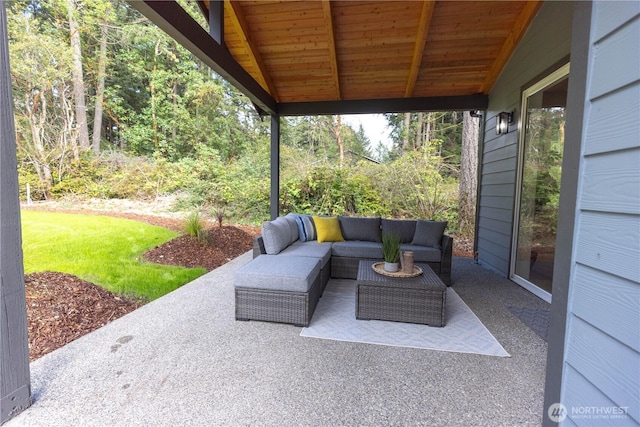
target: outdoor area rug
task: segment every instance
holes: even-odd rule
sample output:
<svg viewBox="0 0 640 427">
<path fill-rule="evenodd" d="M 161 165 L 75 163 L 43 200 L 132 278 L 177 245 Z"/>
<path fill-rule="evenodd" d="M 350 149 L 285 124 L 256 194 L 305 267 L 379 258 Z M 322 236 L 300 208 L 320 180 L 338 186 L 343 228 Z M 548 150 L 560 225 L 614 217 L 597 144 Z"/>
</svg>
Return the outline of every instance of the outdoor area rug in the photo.
<svg viewBox="0 0 640 427">
<path fill-rule="evenodd" d="M 447 288 L 445 327 L 431 327 L 426 325 L 374 320 L 356 320 L 355 315 L 355 280 L 335 280 L 330 281 L 317 306 L 309 326 L 302 329 L 301 336 L 306 337 L 404 347 L 505 357 L 511 357 L 452 288 Z"/>
</svg>

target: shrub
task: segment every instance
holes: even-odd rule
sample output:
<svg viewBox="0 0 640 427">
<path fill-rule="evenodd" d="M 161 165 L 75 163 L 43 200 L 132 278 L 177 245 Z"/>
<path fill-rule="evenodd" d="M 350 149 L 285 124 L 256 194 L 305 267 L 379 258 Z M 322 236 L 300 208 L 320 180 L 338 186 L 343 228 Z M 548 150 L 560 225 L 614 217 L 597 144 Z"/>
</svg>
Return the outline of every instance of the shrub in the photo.
<svg viewBox="0 0 640 427">
<path fill-rule="evenodd" d="M 444 168 L 441 158 L 431 154 L 426 150 L 407 153 L 390 164 L 377 166 L 368 173 L 382 197 L 388 203 L 393 217 L 407 217 L 433 219 L 447 217 L 451 207 L 447 199 L 450 192 L 450 187 L 443 176 Z"/>
<path fill-rule="evenodd" d="M 18 166 L 19 190 L 21 200 L 27 200 L 27 191 L 26 188 L 29 183 L 31 200 L 36 201 L 45 200 L 47 196 L 47 188 L 43 185 L 35 172 L 34 172 L 32 167 L 26 167 L 20 164 Z"/>
<path fill-rule="evenodd" d="M 108 197 L 108 186 L 104 182 L 105 176 L 109 176 L 109 168 L 98 159 L 94 158 L 83 157 L 79 160 L 70 162 L 58 175 L 50 191 L 51 195 L 55 197 L 69 196 L 70 195 L 82 197 Z"/>
<path fill-rule="evenodd" d="M 384 215 L 389 212 L 369 176 L 356 172 L 358 170 L 337 167 L 321 166 L 309 170 L 301 177 L 294 175 L 288 176 L 281 184 L 281 206 L 283 211 L 290 212 L 328 214 L 377 215 Z"/>
</svg>

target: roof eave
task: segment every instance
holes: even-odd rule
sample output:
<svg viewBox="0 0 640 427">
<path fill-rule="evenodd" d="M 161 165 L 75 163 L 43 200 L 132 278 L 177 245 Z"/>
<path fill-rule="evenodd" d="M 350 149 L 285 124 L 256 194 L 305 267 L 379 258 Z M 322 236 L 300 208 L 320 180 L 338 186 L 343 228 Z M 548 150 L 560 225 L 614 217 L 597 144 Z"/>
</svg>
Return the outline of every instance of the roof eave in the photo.
<svg viewBox="0 0 640 427">
<path fill-rule="evenodd" d="M 233 57 L 227 48 L 214 40 L 177 2 L 144 0 L 128 2 L 136 9 L 238 89 L 252 101 L 260 112 L 286 116 L 352 114 L 424 111 L 467 110 L 485 110 L 488 105 L 488 96 L 484 94 L 476 94 L 464 96 L 414 97 L 355 100 L 345 100 L 278 103 Z"/>
</svg>

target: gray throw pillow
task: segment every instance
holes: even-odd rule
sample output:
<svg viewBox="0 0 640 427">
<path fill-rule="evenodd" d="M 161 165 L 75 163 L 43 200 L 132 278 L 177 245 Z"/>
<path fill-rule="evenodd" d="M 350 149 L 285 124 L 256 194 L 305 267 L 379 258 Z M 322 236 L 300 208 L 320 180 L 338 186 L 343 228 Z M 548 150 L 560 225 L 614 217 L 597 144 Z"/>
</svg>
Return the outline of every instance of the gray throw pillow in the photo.
<svg viewBox="0 0 640 427">
<path fill-rule="evenodd" d="M 349 241 L 349 240 L 381 242 L 381 232 L 380 227 L 381 221 L 381 217 L 350 217 L 340 216 L 338 217 L 342 234 L 345 240 Z"/>
<path fill-rule="evenodd" d="M 298 228 L 296 220 L 297 214 L 292 213 L 288 213 L 284 218 L 286 219 L 289 225 L 290 229 L 290 238 L 291 238 L 290 242 L 291 244 L 295 242 L 295 241 L 299 239 L 299 235 Z"/>
<path fill-rule="evenodd" d="M 401 240 L 401 243 L 411 243 L 413 239 L 415 234 L 416 224 L 416 220 L 402 220 L 382 219 L 382 234 L 389 234 L 399 236 Z"/>
<path fill-rule="evenodd" d="M 284 217 L 280 217 L 272 221 L 267 221 L 262 224 L 262 235 L 266 253 L 270 255 L 276 255 L 291 244 L 291 234 L 289 222 Z"/>
<path fill-rule="evenodd" d="M 414 237 L 412 243 L 413 245 L 417 245 L 437 248 L 441 248 L 441 240 L 448 223 L 445 221 L 443 222 L 433 221 L 417 220 Z"/>
</svg>

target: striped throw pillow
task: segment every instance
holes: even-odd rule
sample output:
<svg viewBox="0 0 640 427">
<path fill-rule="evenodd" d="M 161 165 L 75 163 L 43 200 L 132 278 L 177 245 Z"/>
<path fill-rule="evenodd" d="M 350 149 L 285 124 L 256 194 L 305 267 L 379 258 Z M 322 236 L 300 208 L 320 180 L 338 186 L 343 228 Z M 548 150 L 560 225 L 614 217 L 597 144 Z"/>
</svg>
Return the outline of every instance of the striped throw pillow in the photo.
<svg viewBox="0 0 640 427">
<path fill-rule="evenodd" d="M 299 215 L 295 217 L 298 228 L 299 234 L 299 238 L 301 242 L 316 240 L 316 232 L 315 228 L 314 223 L 311 216 L 305 215 Z"/>
</svg>

